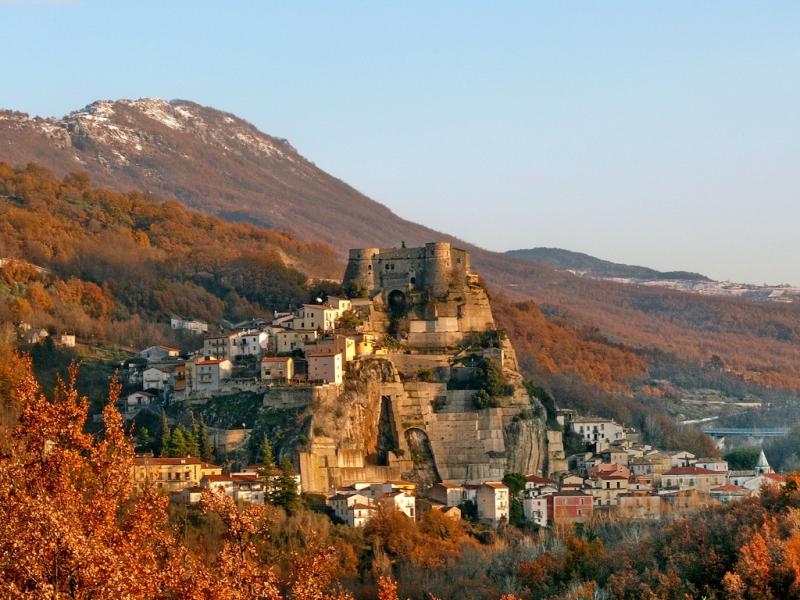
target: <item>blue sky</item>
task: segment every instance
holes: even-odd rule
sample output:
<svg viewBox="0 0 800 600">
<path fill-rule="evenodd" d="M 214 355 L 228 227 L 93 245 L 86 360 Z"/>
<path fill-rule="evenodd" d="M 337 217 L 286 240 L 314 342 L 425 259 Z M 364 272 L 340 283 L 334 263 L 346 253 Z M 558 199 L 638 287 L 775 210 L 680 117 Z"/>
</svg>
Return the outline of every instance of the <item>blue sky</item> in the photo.
<svg viewBox="0 0 800 600">
<path fill-rule="evenodd" d="M 309 159 L 406 217 L 495 250 L 554 245 L 655 268 L 696 270 L 720 279 L 800 283 L 800 2 L 713 1 L 615 2 L 183 2 L 46 1 L 0 0 L 0 49 L 4 58 L 0 106 L 40 115 L 59 116 L 98 99 L 152 97 L 188 99 L 236 113 L 270 134 L 286 137 Z"/>
</svg>

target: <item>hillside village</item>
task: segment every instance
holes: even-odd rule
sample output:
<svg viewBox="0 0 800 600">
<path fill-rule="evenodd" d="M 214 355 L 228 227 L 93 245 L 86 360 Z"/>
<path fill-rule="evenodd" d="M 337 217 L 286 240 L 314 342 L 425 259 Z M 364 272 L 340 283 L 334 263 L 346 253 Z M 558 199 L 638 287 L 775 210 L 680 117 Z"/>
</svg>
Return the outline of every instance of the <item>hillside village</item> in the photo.
<svg viewBox="0 0 800 600">
<path fill-rule="evenodd" d="M 174 316 L 170 327 L 203 337 L 202 348 L 189 354 L 159 344 L 143 349 L 123 365 L 126 389 L 132 390 L 121 398 L 118 407 L 128 421 L 148 412 L 166 419 L 164 407 L 189 411 L 217 398 L 248 391 L 263 396 L 263 408 L 306 410 L 316 425 L 280 468 L 230 462 L 227 470 L 199 456 L 137 456 L 133 476 L 137 487 L 152 484 L 178 502 L 197 504 L 204 488 L 226 494 L 236 501 L 262 503 L 274 496 L 280 478 L 299 492 L 319 495 L 333 518 L 354 527 L 363 526 L 382 506 L 397 510 L 414 520 L 432 509 L 455 519 L 468 518 L 495 525 L 523 521 L 543 527 L 585 522 L 601 516 L 630 520 L 674 518 L 713 503 L 724 503 L 759 494 L 763 485 L 781 485 L 784 478 L 773 472 L 763 453 L 754 471 L 731 471 L 724 460 L 655 448 L 641 441 L 639 433 L 614 421 L 542 404 L 523 387 L 511 344 L 493 324 L 488 298 L 477 276 L 471 271 L 468 254 L 445 243 L 416 248 L 352 250 L 343 286 L 347 296 L 329 296 L 266 319 L 234 324 L 213 335 L 205 322 Z M 210 429 L 210 439 L 219 457 L 240 448 L 253 432 L 245 427 L 234 429 Z M 350 430 L 354 424 L 364 439 L 355 439 Z"/>
</svg>

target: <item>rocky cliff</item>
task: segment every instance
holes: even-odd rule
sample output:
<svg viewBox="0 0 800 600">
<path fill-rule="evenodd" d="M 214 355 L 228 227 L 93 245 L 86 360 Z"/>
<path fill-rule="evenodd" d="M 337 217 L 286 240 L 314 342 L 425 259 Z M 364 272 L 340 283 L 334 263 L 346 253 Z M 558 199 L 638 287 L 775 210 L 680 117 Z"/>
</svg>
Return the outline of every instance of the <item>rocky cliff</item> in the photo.
<svg viewBox="0 0 800 600">
<path fill-rule="evenodd" d="M 407 259 L 419 249 L 408 249 L 401 258 L 384 250 L 375 254 L 374 267 L 391 275 L 373 281 L 370 297 L 354 301 L 374 335 L 392 335 L 380 356 L 363 357 L 351 363 L 344 383 L 338 393 L 319 396 L 309 408 L 312 420 L 309 446 L 300 454 L 304 488 L 319 493 L 360 480 L 408 479 L 423 488 L 439 481 L 475 483 L 502 479 L 506 473 L 541 474 L 546 470 L 547 441 L 544 407 L 526 391 L 511 342 L 495 330 L 487 292 L 462 265 L 442 275 L 449 285 L 418 283 L 434 281 L 421 262 Z"/>
</svg>

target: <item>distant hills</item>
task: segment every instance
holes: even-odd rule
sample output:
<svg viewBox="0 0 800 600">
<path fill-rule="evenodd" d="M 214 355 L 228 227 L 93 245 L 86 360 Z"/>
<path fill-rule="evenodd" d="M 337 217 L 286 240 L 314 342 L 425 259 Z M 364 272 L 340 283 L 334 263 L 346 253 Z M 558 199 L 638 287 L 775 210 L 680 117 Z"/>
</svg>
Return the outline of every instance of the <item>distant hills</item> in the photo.
<svg viewBox="0 0 800 600">
<path fill-rule="evenodd" d="M 582 275 L 599 278 L 631 278 L 641 280 L 676 280 L 699 281 L 711 281 L 711 279 L 698 273 L 682 271 L 659 271 L 645 267 L 617 263 L 597 258 L 584 253 L 571 251 L 558 248 L 536 247 L 537 248 L 514 250 L 505 253 L 510 256 L 547 264 L 560 269 L 569 270 Z"/>
<path fill-rule="evenodd" d="M 610 341 L 702 365 L 716 354 L 736 376 L 765 385 L 800 389 L 800 365 L 797 361 L 797 346 L 800 342 L 800 303 L 754 303 L 736 296 L 713 296 L 575 275 L 563 267 L 510 254 L 489 252 L 456 238 L 402 218 L 315 165 L 283 139 L 266 134 L 234 115 L 182 100 L 140 99 L 96 102 L 61 118 L 32 118 L 22 112 L 0 111 L 0 160 L 16 166 L 35 161 L 60 176 L 76 171 L 88 171 L 95 183 L 122 192 L 138 189 L 164 199 L 175 199 L 192 208 L 233 221 L 248 221 L 273 229 L 285 231 L 301 241 L 327 244 L 334 247 L 341 269 L 347 248 L 363 246 L 398 246 L 402 240 L 411 246 L 433 240 L 448 240 L 471 252 L 475 269 L 485 278 L 494 294 L 501 294 L 512 302 L 532 300 L 548 315 L 579 327 L 595 328 Z M 519 330 L 520 340 L 529 333 Z"/>
</svg>

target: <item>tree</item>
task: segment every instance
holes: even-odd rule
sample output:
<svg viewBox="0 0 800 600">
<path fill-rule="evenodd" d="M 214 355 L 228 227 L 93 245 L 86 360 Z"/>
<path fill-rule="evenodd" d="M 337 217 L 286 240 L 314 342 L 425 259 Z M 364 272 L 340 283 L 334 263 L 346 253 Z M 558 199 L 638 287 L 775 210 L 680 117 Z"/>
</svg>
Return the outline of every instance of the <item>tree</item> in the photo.
<svg viewBox="0 0 800 600">
<path fill-rule="evenodd" d="M 168 419 L 165 411 L 162 408 L 161 419 L 161 432 L 159 446 L 159 455 L 163 457 L 168 456 L 169 448 L 170 448 L 171 434 Z"/>
<path fill-rule="evenodd" d="M 288 457 L 283 460 L 279 476 L 274 480 L 272 498 L 275 505 L 283 507 L 287 512 L 291 513 L 298 509 L 300 505 L 300 498 L 297 491 L 297 483 L 294 476 L 294 471 L 291 462 Z"/>
<path fill-rule="evenodd" d="M 22 408 L 19 421 L 13 432 L 12 448 L 0 457 L 0 555 L 5 557 L 0 563 L 0 586 L 8 597 L 151 598 L 170 593 L 171 585 L 165 569 L 167 559 L 173 555 L 174 545 L 166 525 L 166 498 L 146 491 L 131 505 L 133 450 L 123 431 L 122 418 L 115 406 L 120 388 L 114 379 L 103 413 L 104 429 L 102 440 L 85 432 L 89 402 L 76 391 L 77 368 L 71 367 L 66 381 L 59 380 L 51 400 L 44 396 L 34 378 L 30 359 L 26 357 L 16 395 Z"/>
<path fill-rule="evenodd" d="M 153 439 L 147 427 L 143 426 L 136 431 L 136 447 L 148 447 L 153 443 Z"/>
<path fill-rule="evenodd" d="M 203 416 L 201 416 L 199 423 L 197 437 L 197 444 L 199 456 L 203 461 L 210 462 L 215 460 L 213 443 L 212 445 L 208 434 L 208 430 Z"/>
<path fill-rule="evenodd" d="M 525 490 L 527 482 L 525 476 L 519 473 L 507 473 L 504 477 L 502 481 L 508 487 L 510 492 L 513 497 L 516 497 Z"/>
<path fill-rule="evenodd" d="M 760 452 L 759 449 L 753 448 L 738 448 L 740 449 L 733 450 L 725 455 L 724 458 L 728 463 L 730 470 L 750 470 L 754 469 L 758 461 Z"/>
</svg>

